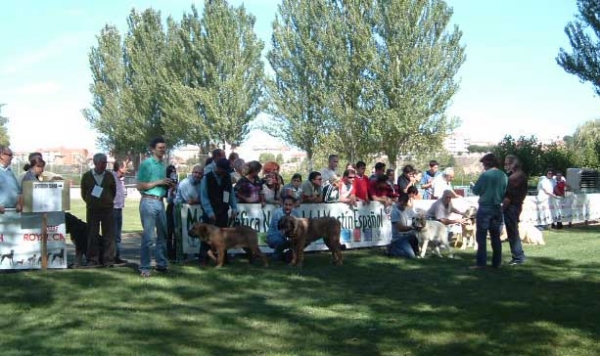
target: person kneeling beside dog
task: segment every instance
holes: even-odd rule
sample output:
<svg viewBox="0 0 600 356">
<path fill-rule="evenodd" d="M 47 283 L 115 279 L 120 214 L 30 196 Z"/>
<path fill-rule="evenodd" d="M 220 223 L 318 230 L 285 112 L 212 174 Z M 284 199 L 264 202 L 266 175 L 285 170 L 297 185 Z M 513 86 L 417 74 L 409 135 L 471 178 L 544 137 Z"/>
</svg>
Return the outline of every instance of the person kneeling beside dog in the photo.
<svg viewBox="0 0 600 356">
<path fill-rule="evenodd" d="M 279 221 L 285 216 L 291 215 L 298 218 L 301 217 L 297 210 L 294 210 L 296 203 L 296 199 L 292 196 L 286 196 L 283 200 L 283 206 L 275 210 L 269 224 L 268 230 L 266 234 L 266 241 L 269 247 L 273 249 L 274 251 L 271 259 L 275 261 L 284 258 L 284 251 L 291 246 L 288 240 L 281 232 L 278 227 Z"/>
<path fill-rule="evenodd" d="M 387 252 L 389 256 L 396 257 L 415 258 L 419 251 L 418 242 L 416 235 L 416 232 L 412 225 L 412 221 L 415 214 L 413 210 L 408 207 L 409 197 L 407 194 L 403 194 L 398 198 L 398 202 L 395 204 L 391 213 L 392 233 L 392 241 L 388 247 Z"/>
</svg>

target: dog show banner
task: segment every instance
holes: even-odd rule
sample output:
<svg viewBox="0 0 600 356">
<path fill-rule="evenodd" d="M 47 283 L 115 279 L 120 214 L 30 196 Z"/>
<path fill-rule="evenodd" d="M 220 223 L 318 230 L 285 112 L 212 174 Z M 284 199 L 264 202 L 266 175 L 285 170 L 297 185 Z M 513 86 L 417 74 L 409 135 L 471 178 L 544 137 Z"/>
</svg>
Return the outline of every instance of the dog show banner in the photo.
<svg viewBox="0 0 600 356">
<path fill-rule="evenodd" d="M 43 235 L 40 227 L 42 218 L 41 214 L 35 213 L 18 213 L 14 211 L 8 211 L 0 216 L 0 270 L 17 269 L 42 269 L 42 239 Z M 64 220 L 64 212 L 49 212 L 48 217 L 47 232 L 47 254 L 48 268 L 57 269 L 67 268 L 66 228 Z"/>
<path fill-rule="evenodd" d="M 391 235 L 390 208 L 385 208 L 381 203 L 372 201 L 368 204 L 358 203 L 357 207 L 352 207 L 344 203 L 302 204 L 296 209 L 302 217 L 308 218 L 325 217 L 336 217 L 340 222 L 342 227 L 340 242 L 348 248 L 383 246 L 391 243 Z M 554 222 L 571 223 L 584 223 L 600 219 L 600 194 L 578 194 L 569 193 L 564 197 L 541 202 L 534 196 L 526 196 L 520 218 L 521 223 L 537 226 L 547 225 Z M 266 234 L 273 211 L 279 207 L 268 203 L 264 208 L 259 204 L 238 204 L 238 215 L 230 222 L 230 226 L 239 225 L 250 226 L 258 232 L 260 249 L 264 252 L 272 252 L 266 243 Z M 200 205 L 187 205 L 183 204 L 181 210 L 181 230 L 183 253 L 192 254 L 198 253 L 200 244 L 198 239 L 189 237 L 188 232 L 193 224 L 201 221 L 202 209 Z M 452 200 L 452 204 L 460 211 L 464 211 L 470 206 L 477 207 L 479 197 L 475 196 L 464 198 L 457 198 Z M 415 200 L 413 208 L 419 212 L 426 212 L 435 200 Z M 328 250 L 323 242 L 320 240 L 308 246 L 305 250 Z"/>
<path fill-rule="evenodd" d="M 348 248 L 355 248 L 388 245 L 391 240 L 390 210 L 385 208 L 380 202 L 372 202 L 363 205 L 359 203 L 356 208 L 343 203 L 315 204 L 304 204 L 296 209 L 301 217 L 309 218 L 326 217 L 333 217 L 339 220 L 341 224 L 341 231 L 340 242 Z M 250 226 L 258 232 L 259 246 L 263 252 L 272 252 L 266 242 L 266 235 L 273 212 L 280 206 L 268 204 L 264 207 L 259 204 L 238 204 L 238 215 L 229 223 L 233 226 L 238 225 Z M 201 221 L 202 209 L 200 205 L 189 205 L 183 204 L 181 210 L 181 231 L 183 252 L 187 254 L 198 253 L 200 244 L 199 240 L 189 236 L 188 231 L 194 223 Z M 321 239 L 306 247 L 306 251 L 317 250 L 327 250 L 326 246 Z"/>
</svg>

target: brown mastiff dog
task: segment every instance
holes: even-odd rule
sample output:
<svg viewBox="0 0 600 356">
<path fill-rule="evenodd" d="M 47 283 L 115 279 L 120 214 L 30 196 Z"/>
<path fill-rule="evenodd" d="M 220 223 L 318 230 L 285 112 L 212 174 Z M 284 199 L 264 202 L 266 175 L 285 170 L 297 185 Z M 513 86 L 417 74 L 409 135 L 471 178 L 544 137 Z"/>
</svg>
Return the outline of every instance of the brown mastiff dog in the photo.
<svg viewBox="0 0 600 356">
<path fill-rule="evenodd" d="M 210 258 L 217 262 L 216 267 L 222 267 L 225 259 L 225 255 L 230 248 L 243 248 L 247 255 L 251 264 L 254 256 L 261 258 L 265 267 L 268 266 L 268 261 L 258 247 L 258 241 L 257 232 L 253 229 L 247 226 L 239 226 L 228 228 L 220 228 L 213 225 L 202 223 L 195 223 L 188 232 L 189 237 L 199 238 L 210 246 L 208 254 Z M 217 257 L 213 254 L 217 252 Z"/>
<path fill-rule="evenodd" d="M 302 266 L 304 258 L 304 248 L 314 241 L 323 238 L 324 242 L 332 253 L 333 263 L 336 265 L 342 265 L 342 258 L 340 241 L 341 225 L 337 219 L 329 217 L 317 218 L 310 219 L 304 218 L 296 218 L 289 215 L 282 217 L 278 224 L 278 228 L 285 237 L 289 239 L 293 256 L 292 260 L 290 264 L 295 265 Z"/>
</svg>

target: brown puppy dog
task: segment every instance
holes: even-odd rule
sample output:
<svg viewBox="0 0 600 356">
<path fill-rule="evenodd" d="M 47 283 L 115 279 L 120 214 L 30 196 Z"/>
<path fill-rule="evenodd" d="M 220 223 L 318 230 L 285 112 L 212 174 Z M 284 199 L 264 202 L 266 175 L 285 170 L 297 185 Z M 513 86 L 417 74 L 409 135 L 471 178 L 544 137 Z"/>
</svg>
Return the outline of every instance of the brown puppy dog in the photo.
<svg viewBox="0 0 600 356">
<path fill-rule="evenodd" d="M 225 255 L 230 248 L 243 248 L 248 255 L 251 264 L 254 256 L 261 258 L 265 267 L 269 265 L 266 258 L 259 249 L 258 242 L 257 232 L 253 229 L 247 226 L 238 226 L 230 228 L 220 228 L 213 225 L 202 223 L 195 223 L 187 234 L 191 237 L 199 238 L 210 246 L 209 257 L 215 261 L 214 251 L 217 253 L 216 261 L 217 263 L 216 267 L 222 267 L 225 259 Z"/>
<path fill-rule="evenodd" d="M 304 248 L 314 241 L 323 238 L 324 242 L 332 253 L 333 263 L 336 265 L 342 265 L 342 258 L 340 241 L 341 225 L 337 219 L 329 217 L 317 218 L 310 219 L 304 218 L 296 218 L 289 215 L 282 217 L 278 224 L 278 228 L 284 236 L 289 239 L 292 247 L 293 258 L 290 264 L 295 265 L 302 266 L 304 258 Z"/>
</svg>

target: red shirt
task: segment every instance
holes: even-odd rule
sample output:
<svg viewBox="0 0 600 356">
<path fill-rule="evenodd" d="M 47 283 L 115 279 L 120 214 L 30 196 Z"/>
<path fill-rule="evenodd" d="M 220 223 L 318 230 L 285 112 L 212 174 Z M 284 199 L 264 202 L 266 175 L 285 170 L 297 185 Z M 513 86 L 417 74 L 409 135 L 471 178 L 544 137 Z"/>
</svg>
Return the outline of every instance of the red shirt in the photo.
<svg viewBox="0 0 600 356">
<path fill-rule="evenodd" d="M 363 175 L 364 176 L 355 175 L 354 184 L 353 182 L 354 187 L 354 191 L 356 198 L 361 200 L 368 201 L 369 199 L 369 180 L 367 176 Z"/>
<path fill-rule="evenodd" d="M 379 184 L 379 182 L 375 179 L 374 179 L 370 181 L 369 186 L 369 195 L 371 196 L 384 197 L 388 197 L 394 199 L 398 197 L 398 196 L 394 191 L 392 187 L 386 182 L 385 181 L 385 185 L 383 184 Z"/>
</svg>

